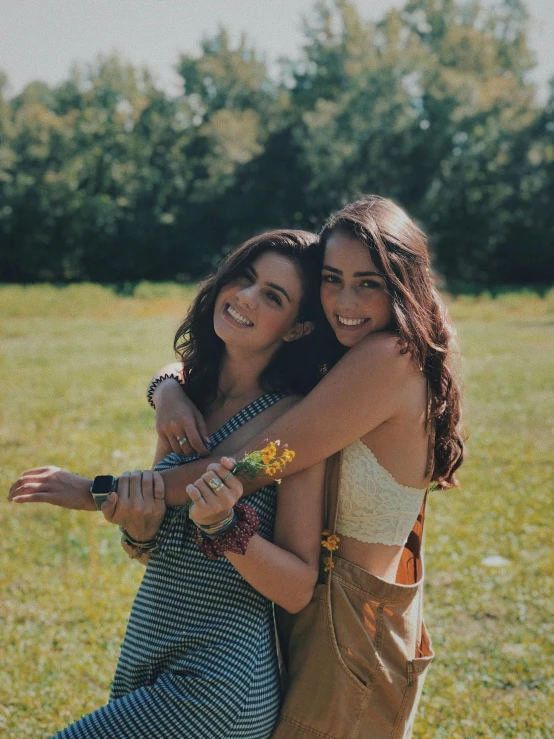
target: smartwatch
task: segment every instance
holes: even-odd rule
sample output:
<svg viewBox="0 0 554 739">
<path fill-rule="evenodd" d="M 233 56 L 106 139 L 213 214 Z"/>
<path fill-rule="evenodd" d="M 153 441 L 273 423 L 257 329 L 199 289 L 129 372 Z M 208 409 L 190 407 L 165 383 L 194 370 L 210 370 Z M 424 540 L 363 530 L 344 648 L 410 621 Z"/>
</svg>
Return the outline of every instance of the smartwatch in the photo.
<svg viewBox="0 0 554 739">
<path fill-rule="evenodd" d="M 98 510 L 100 510 L 102 505 L 110 495 L 110 493 L 116 491 L 117 489 L 118 478 L 111 475 L 99 475 L 94 478 L 90 491 Z"/>
</svg>

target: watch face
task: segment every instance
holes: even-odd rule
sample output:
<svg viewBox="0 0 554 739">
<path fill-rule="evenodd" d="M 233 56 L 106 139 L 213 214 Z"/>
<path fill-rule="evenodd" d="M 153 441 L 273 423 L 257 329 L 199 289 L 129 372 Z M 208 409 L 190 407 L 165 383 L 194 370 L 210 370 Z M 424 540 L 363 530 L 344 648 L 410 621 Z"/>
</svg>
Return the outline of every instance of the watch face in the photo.
<svg viewBox="0 0 554 739">
<path fill-rule="evenodd" d="M 94 478 L 93 484 L 91 490 L 92 494 L 105 494 L 110 492 L 115 478 L 111 475 L 99 475 Z"/>
</svg>

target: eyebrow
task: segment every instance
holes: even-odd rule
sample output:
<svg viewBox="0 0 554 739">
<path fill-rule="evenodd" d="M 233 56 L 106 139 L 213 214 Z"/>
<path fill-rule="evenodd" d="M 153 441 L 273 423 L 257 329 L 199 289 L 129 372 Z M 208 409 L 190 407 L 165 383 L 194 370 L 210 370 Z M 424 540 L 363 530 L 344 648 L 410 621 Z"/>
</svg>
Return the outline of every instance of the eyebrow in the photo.
<svg viewBox="0 0 554 739">
<path fill-rule="evenodd" d="M 280 292 L 287 298 L 288 302 L 292 304 L 292 300 L 286 290 L 281 286 L 275 283 L 269 282 L 265 282 L 266 285 Z M 258 274 L 253 266 L 249 266 L 247 269 L 254 275 L 254 277 L 258 278 Z"/>
<path fill-rule="evenodd" d="M 354 273 L 353 277 L 377 276 L 384 279 L 384 274 L 372 271 L 360 271 Z M 343 271 L 333 267 L 327 265 L 323 265 L 322 269 L 335 273 L 342 276 L 343 275 Z"/>
</svg>

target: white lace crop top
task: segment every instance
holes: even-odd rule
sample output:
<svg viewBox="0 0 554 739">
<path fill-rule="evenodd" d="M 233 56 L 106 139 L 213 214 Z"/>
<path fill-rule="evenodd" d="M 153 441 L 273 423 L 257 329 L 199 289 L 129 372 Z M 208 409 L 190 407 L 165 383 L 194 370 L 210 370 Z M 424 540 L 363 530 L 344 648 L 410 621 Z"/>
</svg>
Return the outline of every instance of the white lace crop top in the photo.
<svg viewBox="0 0 554 739">
<path fill-rule="evenodd" d="M 343 448 L 339 492 L 339 506 L 337 520 L 337 533 L 368 543 L 378 543 L 401 546 L 406 542 L 419 513 L 424 498 L 425 490 L 405 486 L 398 483 L 388 471 L 380 465 L 372 451 L 362 441 L 358 440 Z"/>
</svg>

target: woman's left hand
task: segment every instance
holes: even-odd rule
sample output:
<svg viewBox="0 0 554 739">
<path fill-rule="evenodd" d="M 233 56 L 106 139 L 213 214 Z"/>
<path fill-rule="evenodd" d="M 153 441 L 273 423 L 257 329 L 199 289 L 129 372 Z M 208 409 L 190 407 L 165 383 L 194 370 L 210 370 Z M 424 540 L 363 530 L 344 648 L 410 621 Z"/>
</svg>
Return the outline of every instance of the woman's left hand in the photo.
<svg viewBox="0 0 554 739">
<path fill-rule="evenodd" d="M 213 463 L 208 466 L 206 473 L 192 485 L 186 486 L 186 491 L 194 503 L 189 509 L 189 517 L 196 523 L 203 525 L 211 525 L 224 519 L 230 514 L 234 506 L 243 494 L 243 487 L 241 481 L 231 473 L 237 463 L 232 458 L 222 457 L 221 463 Z M 210 483 L 215 480 L 221 484 L 214 490 Z"/>
<path fill-rule="evenodd" d="M 97 510 L 90 489 L 93 481 L 53 466 L 47 466 L 31 469 L 23 473 L 11 487 L 8 496 L 8 500 L 17 503 L 42 502 L 70 509 L 93 511 Z"/>
</svg>

